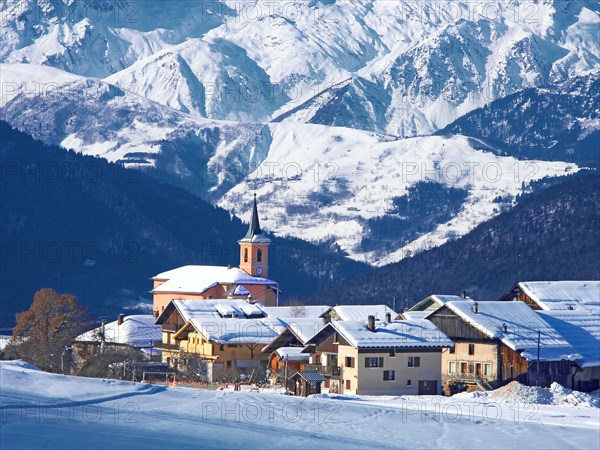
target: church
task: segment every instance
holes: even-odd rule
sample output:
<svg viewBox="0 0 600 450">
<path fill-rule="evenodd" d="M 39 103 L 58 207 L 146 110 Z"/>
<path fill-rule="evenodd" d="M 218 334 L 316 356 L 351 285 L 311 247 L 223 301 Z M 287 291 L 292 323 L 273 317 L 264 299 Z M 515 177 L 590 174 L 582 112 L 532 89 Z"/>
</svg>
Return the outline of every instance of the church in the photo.
<svg viewBox="0 0 600 450">
<path fill-rule="evenodd" d="M 190 265 L 179 267 L 159 274 L 153 277 L 153 317 L 158 317 L 172 300 L 238 299 L 251 299 L 259 302 L 266 306 L 278 306 L 278 283 L 268 278 L 269 268 L 269 250 L 270 240 L 262 231 L 260 227 L 256 197 L 255 193 L 253 204 L 253 209 L 248 231 L 244 237 L 238 241 L 240 248 L 240 260 L 239 267 Z"/>
</svg>

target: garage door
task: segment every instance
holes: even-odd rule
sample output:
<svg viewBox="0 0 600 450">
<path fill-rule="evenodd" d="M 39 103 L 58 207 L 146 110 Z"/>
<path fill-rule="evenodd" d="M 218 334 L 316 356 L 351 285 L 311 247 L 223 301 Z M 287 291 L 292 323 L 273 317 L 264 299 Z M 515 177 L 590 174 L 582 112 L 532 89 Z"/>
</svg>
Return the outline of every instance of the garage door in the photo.
<svg viewBox="0 0 600 450">
<path fill-rule="evenodd" d="M 418 390 L 418 394 L 421 395 L 437 395 L 438 391 L 437 386 L 437 380 L 427 380 L 425 381 L 419 380 Z"/>
</svg>

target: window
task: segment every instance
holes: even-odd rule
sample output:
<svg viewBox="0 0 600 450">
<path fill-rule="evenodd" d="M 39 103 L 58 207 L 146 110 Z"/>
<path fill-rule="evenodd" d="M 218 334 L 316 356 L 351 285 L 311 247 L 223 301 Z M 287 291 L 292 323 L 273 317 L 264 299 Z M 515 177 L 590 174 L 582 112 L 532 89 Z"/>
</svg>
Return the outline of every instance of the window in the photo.
<svg viewBox="0 0 600 450">
<path fill-rule="evenodd" d="M 465 362 L 461 362 L 460 364 L 461 370 L 461 374 L 467 374 L 468 372 L 468 364 Z"/>
<path fill-rule="evenodd" d="M 408 357 L 408 367 L 420 367 L 420 357 Z"/>
<path fill-rule="evenodd" d="M 334 332 L 333 335 L 333 343 L 338 343 L 339 341 L 339 337 L 337 332 Z"/>
<path fill-rule="evenodd" d="M 455 352 L 455 348 L 454 347 L 450 347 L 449 349 L 449 353 L 452 354 L 456 353 Z"/>
<path fill-rule="evenodd" d="M 345 367 L 352 368 L 354 368 L 354 357 L 346 357 L 345 360 Z"/>
<path fill-rule="evenodd" d="M 262 255 L 263 257 L 262 249 L 258 248 L 260 249 L 257 249 L 257 262 L 262 262 Z"/>
<path fill-rule="evenodd" d="M 483 371 L 484 376 L 491 376 L 492 374 L 492 364 L 490 363 L 484 363 L 484 373 Z"/>
<path fill-rule="evenodd" d="M 474 355 L 475 351 L 475 344 L 468 344 L 468 354 L 470 355 Z"/>
<path fill-rule="evenodd" d="M 392 348 L 389 353 L 390 358 L 391 357 L 395 357 L 396 355 L 395 349 L 393 348 Z"/>
<path fill-rule="evenodd" d="M 351 380 L 347 379 L 346 381 L 345 379 L 345 388 L 346 390 L 350 390 L 351 388 Z"/>
<path fill-rule="evenodd" d="M 395 379 L 395 371 L 393 370 L 384 370 L 383 373 L 383 380 L 386 381 L 394 381 Z"/>
<path fill-rule="evenodd" d="M 456 374 L 456 362 L 454 361 L 450 361 L 448 365 L 448 374 Z"/>
<path fill-rule="evenodd" d="M 325 379 L 323 383 L 323 387 L 325 388 L 329 388 L 330 386 L 330 381 L 329 379 Z"/>
<path fill-rule="evenodd" d="M 368 368 L 372 368 L 383 367 L 383 357 L 366 357 L 365 360 L 365 367 Z"/>
<path fill-rule="evenodd" d="M 219 349 L 220 351 L 224 351 L 224 345 L 222 344 L 220 344 Z"/>
<path fill-rule="evenodd" d="M 412 386 L 412 380 L 410 379 L 408 379 L 406 384 L 408 385 L 406 386 Z"/>
<path fill-rule="evenodd" d="M 226 366 L 228 369 L 232 367 L 232 361 L 227 361 L 226 364 Z"/>
<path fill-rule="evenodd" d="M 248 248 L 244 248 L 243 255 L 244 253 L 244 262 L 248 262 Z"/>
</svg>

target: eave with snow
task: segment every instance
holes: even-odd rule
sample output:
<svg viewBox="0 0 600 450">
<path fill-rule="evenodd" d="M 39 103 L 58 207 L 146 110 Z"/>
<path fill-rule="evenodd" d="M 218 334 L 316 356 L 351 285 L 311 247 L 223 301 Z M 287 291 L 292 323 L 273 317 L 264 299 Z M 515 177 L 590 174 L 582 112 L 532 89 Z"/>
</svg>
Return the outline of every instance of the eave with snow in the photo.
<svg viewBox="0 0 600 450">
<path fill-rule="evenodd" d="M 553 310 L 576 310 L 600 313 L 600 281 L 579 281 L 564 280 L 560 281 L 538 281 L 520 282 L 511 288 L 510 291 L 500 298 L 501 301 L 521 301 L 526 303 L 536 310 L 550 311 Z"/>
</svg>

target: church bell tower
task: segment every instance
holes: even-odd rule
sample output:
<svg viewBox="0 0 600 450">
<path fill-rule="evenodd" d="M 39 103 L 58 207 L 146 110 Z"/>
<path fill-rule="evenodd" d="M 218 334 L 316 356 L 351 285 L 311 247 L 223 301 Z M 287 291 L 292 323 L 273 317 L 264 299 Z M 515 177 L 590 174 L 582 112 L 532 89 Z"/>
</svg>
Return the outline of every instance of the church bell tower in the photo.
<svg viewBox="0 0 600 450">
<path fill-rule="evenodd" d="M 244 237 L 238 241 L 240 248 L 240 268 L 252 276 L 268 278 L 268 260 L 269 256 L 268 252 L 270 241 L 262 232 L 260 227 L 257 207 L 256 194 L 254 194 L 253 209 L 248 231 Z"/>
</svg>

